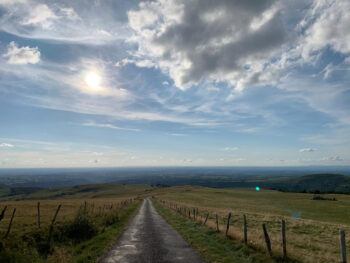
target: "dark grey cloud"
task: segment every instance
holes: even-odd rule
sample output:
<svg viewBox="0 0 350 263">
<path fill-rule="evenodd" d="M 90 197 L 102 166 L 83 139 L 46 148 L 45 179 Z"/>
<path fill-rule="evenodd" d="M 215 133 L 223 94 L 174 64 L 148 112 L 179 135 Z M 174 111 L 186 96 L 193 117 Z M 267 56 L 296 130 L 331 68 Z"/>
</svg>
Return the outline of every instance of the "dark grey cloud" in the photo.
<svg viewBox="0 0 350 263">
<path fill-rule="evenodd" d="M 157 17 L 144 26 L 134 28 L 139 35 L 140 53 L 155 55 L 161 67 L 170 73 L 175 80 L 175 84 L 181 88 L 189 84 L 197 83 L 205 78 L 210 78 L 229 81 L 235 84 L 242 78 L 248 78 L 250 82 L 258 81 L 259 76 L 262 66 L 275 50 L 279 49 L 286 39 L 286 32 L 280 16 L 279 3 L 272 0 L 253 1 L 237 0 L 204 1 L 193 0 L 189 1 L 175 1 L 146 3 L 142 4 L 138 10 L 129 15 L 129 21 L 131 25 L 147 12 Z M 169 13 L 169 9 L 180 10 L 179 14 Z"/>
</svg>

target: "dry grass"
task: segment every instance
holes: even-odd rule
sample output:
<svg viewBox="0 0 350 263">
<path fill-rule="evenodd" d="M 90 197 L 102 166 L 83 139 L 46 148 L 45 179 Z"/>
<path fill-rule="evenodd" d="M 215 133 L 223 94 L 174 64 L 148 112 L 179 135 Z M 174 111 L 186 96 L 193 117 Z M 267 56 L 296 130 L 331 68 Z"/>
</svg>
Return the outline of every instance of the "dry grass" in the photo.
<svg viewBox="0 0 350 263">
<path fill-rule="evenodd" d="M 58 205 L 62 205 L 56 220 L 57 223 L 72 219 L 77 214 L 79 209 L 83 206 L 85 201 L 87 202 L 87 210 L 91 213 L 97 215 L 101 209 L 101 213 L 112 205 L 115 207 L 126 198 L 97 198 L 95 199 L 73 199 L 51 200 L 40 200 L 40 219 L 42 228 L 50 224 Z M 38 201 L 25 200 L 23 201 L 0 201 L 0 208 L 7 206 L 7 210 L 4 218 L 0 223 L 0 232 L 5 232 L 7 229 L 13 209 L 16 208 L 16 213 L 12 225 L 11 232 L 22 233 L 28 232 L 34 228 L 38 228 L 37 219 L 37 205 Z"/>
<path fill-rule="evenodd" d="M 272 191 L 267 191 L 262 194 L 240 189 L 215 189 L 192 187 L 178 187 L 158 193 L 159 199 L 168 200 L 179 207 L 186 207 L 191 210 L 195 207 L 199 209 L 198 221 L 204 221 L 206 213 L 211 214 L 206 226 L 216 229 L 215 214 L 219 214 L 220 230 L 224 232 L 226 228 L 226 220 L 228 212 L 232 212 L 229 235 L 234 238 L 243 241 L 243 214 L 247 215 L 248 229 L 248 239 L 249 245 L 260 250 L 266 251 L 262 227 L 262 223 L 266 224 L 271 241 L 274 255 L 282 256 L 281 220 L 285 219 L 287 228 L 287 252 L 290 257 L 303 262 L 316 262 L 323 263 L 340 261 L 339 229 L 344 229 L 346 233 L 350 233 L 350 225 L 345 223 L 344 217 L 349 213 L 349 207 L 343 204 L 350 204 L 350 196 L 336 195 L 338 201 L 334 202 L 324 201 L 311 201 L 311 194 L 289 194 Z M 291 216 L 288 209 L 292 211 L 301 211 L 301 213 Z M 254 201 L 253 195 L 258 195 L 258 199 Z M 286 210 L 286 203 L 292 204 Z M 328 212 L 338 210 L 332 214 Z M 350 249 L 349 244 L 346 249 Z"/>
</svg>

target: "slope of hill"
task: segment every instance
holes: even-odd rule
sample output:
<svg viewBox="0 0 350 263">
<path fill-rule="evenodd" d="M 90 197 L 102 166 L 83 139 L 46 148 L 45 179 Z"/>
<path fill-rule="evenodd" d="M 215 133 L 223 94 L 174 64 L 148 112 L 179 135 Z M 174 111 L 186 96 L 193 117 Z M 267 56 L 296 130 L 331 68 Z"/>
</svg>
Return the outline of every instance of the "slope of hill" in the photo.
<svg viewBox="0 0 350 263">
<path fill-rule="evenodd" d="M 322 193 L 350 193 L 350 177 L 338 174 L 313 174 L 300 177 L 275 180 L 272 180 L 262 183 L 266 188 L 277 189 L 277 190 L 295 192 L 314 192 L 318 191 Z"/>
<path fill-rule="evenodd" d="M 263 176 L 242 176 L 238 178 L 227 175 L 187 175 L 189 176 L 180 175 L 154 176 L 125 179 L 123 183 L 142 183 L 167 186 L 174 186 L 193 185 L 217 188 L 254 188 L 258 186 L 262 188 L 273 189 L 282 191 L 297 192 L 312 192 L 319 191 L 322 193 L 343 193 L 350 194 L 350 176 L 346 176 L 341 174 L 333 174 L 328 173 L 324 174 L 311 174 L 311 175 L 287 177 L 283 176 L 271 176 L 267 174 Z"/>
<path fill-rule="evenodd" d="M 230 229 L 232 236 L 243 243 L 244 223 L 243 215 L 246 215 L 248 227 L 248 245 L 266 253 L 266 246 L 261 224 L 265 223 L 270 237 L 273 255 L 281 255 L 281 220 L 284 219 L 286 223 L 287 249 L 289 257 L 300 262 L 320 263 L 339 262 L 340 249 L 339 244 L 339 229 L 343 229 L 346 233 L 350 233 L 349 217 L 350 213 L 350 196 L 339 194 L 326 194 L 322 196 L 329 199 L 336 198 L 336 202 L 321 201 L 313 200 L 313 194 L 307 193 L 293 193 L 262 189 L 258 192 L 254 189 L 224 189 L 193 186 L 158 188 L 152 195 L 165 202 L 157 202 L 164 207 L 162 215 L 181 233 L 188 237 L 195 247 L 201 247 L 206 250 L 203 245 L 208 239 L 195 240 L 198 231 L 191 231 L 191 227 L 186 227 L 187 224 L 199 225 L 194 222 L 200 222 L 202 227 L 205 219 L 209 213 L 206 225 L 211 229 L 211 233 L 216 233 L 216 214 L 218 218 L 219 228 L 225 236 L 228 212 L 231 212 Z M 182 208 L 185 213 L 180 214 L 175 208 Z M 198 209 L 196 213 L 196 220 L 193 219 L 194 208 Z M 213 248 L 209 247 L 206 251 Z"/>
<path fill-rule="evenodd" d="M 14 194 L 13 188 L 6 188 L 2 191 L 0 196 L 0 200 L 29 200 L 52 199 L 68 199 L 91 198 L 95 198 L 124 197 L 135 196 L 143 194 L 151 191 L 152 187 L 146 185 L 138 184 L 139 185 L 133 184 L 129 185 L 116 183 L 109 183 L 107 184 L 99 184 L 81 185 L 70 187 L 59 188 L 53 189 L 31 189 L 36 191 L 30 192 L 31 188 L 26 192 L 22 189 L 21 191 L 17 191 L 18 194 Z"/>
</svg>

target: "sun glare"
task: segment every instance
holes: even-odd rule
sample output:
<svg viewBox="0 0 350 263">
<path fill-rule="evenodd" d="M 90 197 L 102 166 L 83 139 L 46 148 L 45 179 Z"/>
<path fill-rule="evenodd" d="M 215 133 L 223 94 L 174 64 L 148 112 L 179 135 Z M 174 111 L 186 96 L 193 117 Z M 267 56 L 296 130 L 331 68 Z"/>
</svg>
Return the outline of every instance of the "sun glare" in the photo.
<svg viewBox="0 0 350 263">
<path fill-rule="evenodd" d="M 99 74 L 93 71 L 89 71 L 85 77 L 85 82 L 90 89 L 96 90 L 100 88 L 100 86 L 101 78 Z"/>
</svg>

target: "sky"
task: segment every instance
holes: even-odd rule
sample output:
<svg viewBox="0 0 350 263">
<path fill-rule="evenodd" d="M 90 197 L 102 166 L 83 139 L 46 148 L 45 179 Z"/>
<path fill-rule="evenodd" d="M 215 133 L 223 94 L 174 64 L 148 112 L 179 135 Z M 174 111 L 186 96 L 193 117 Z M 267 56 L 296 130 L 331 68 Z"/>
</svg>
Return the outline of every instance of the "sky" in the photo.
<svg viewBox="0 0 350 263">
<path fill-rule="evenodd" d="M 215 0 L 156 0 L 152 1 L 120 0 L 59 0 L 0 0 L 0 168 L 61 167 L 174 166 L 293 166 L 316 165 L 350 165 L 350 1 L 346 0 Z"/>
</svg>

